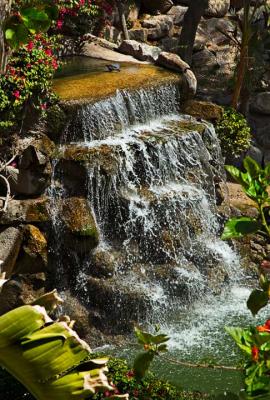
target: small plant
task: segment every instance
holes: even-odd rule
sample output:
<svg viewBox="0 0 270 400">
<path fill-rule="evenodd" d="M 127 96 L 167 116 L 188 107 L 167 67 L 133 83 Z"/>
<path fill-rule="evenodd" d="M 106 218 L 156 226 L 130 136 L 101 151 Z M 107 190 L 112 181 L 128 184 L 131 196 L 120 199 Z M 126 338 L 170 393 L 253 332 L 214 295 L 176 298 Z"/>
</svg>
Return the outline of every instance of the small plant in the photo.
<svg viewBox="0 0 270 400">
<path fill-rule="evenodd" d="M 153 361 L 154 357 L 160 354 L 168 351 L 166 342 L 170 339 L 167 335 L 158 333 L 160 329 L 157 325 L 155 328 L 155 335 L 143 331 L 138 328 L 135 328 L 135 334 L 137 338 L 139 344 L 143 346 L 144 352 L 139 354 L 135 359 L 133 367 L 135 375 L 137 379 L 142 379 L 145 375 L 149 368 L 152 361 Z"/>
<path fill-rule="evenodd" d="M 270 381 L 269 377 L 270 373 L 270 320 L 267 320 L 264 325 L 244 329 L 235 327 L 226 328 L 226 330 L 233 338 L 241 350 L 245 353 L 248 358 L 247 362 L 245 364 L 245 399 L 249 400 L 262 399 L 269 400 L 270 392 Z"/>
<path fill-rule="evenodd" d="M 245 117 L 231 108 L 224 109 L 223 117 L 216 127 L 216 132 L 221 143 L 221 147 L 222 151 L 224 157 L 228 159 L 232 156 L 237 157 L 244 153 L 248 149 L 250 145 L 251 139 L 251 130 L 247 123 Z"/>
<path fill-rule="evenodd" d="M 270 199 L 268 192 L 270 181 L 270 164 L 264 168 L 260 167 L 256 161 L 249 157 L 245 157 L 243 164 L 245 169 L 245 173 L 233 166 L 226 166 L 226 169 L 241 186 L 245 194 L 256 203 L 258 214 L 257 218 L 243 217 L 237 217 L 231 218 L 226 222 L 222 238 L 224 239 L 239 238 L 249 234 L 258 234 L 270 239 L 269 211 Z M 249 358 L 245 366 L 245 394 L 243 398 L 248 400 L 263 399 L 268 400 L 270 397 L 270 321 L 268 319 L 264 325 L 246 329 L 238 328 L 226 328 L 227 332 L 231 335 L 237 344 Z M 270 261 L 264 260 L 259 269 L 259 289 L 254 289 L 247 300 L 247 306 L 254 316 L 264 307 L 269 303 L 270 293 L 270 282 L 267 275 L 270 267 Z"/>
</svg>

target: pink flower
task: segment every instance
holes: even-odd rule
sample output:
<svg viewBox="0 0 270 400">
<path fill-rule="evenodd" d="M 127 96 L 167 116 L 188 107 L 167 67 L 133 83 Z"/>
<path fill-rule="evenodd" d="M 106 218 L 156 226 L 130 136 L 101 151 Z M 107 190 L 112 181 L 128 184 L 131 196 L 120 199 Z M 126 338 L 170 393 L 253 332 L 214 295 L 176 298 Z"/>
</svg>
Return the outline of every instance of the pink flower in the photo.
<svg viewBox="0 0 270 400">
<path fill-rule="evenodd" d="M 42 110 L 46 110 L 47 109 L 47 105 L 48 104 L 44 103 L 40 105 L 40 107 Z"/>
<path fill-rule="evenodd" d="M 12 93 L 15 98 L 18 99 L 20 98 L 20 94 L 19 90 L 16 90 Z"/>
<path fill-rule="evenodd" d="M 58 29 L 61 29 L 63 25 L 63 21 L 61 20 L 57 20 L 56 25 Z"/>
</svg>

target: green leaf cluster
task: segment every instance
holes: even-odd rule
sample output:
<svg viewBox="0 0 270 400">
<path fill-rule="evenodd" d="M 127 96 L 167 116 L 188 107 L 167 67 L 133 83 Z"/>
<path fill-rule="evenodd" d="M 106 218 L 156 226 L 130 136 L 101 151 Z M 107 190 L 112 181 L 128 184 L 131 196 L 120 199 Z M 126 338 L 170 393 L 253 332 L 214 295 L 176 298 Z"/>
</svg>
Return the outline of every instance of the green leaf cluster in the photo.
<svg viewBox="0 0 270 400">
<path fill-rule="evenodd" d="M 75 331 L 73 331 L 69 320 L 52 321 L 46 312 L 44 307 L 27 305 L 12 310 L 0 317 L 0 365 L 25 385 L 37 400 L 52 399 L 56 400 L 85 399 L 99 391 L 109 390 L 112 388 L 109 383 L 105 374 L 107 359 L 99 359 L 89 360 L 91 351 L 88 345 L 78 337 Z"/>
<path fill-rule="evenodd" d="M 246 329 L 235 327 L 227 327 L 226 331 L 231 335 L 238 346 L 245 354 L 247 357 L 247 361 L 245 365 L 245 394 L 244 398 L 247 400 L 264 399 L 270 399 L 270 381 L 269 377 L 270 371 L 270 336 L 269 321 L 267 321 L 265 325 L 254 328 L 254 327 Z"/>
<path fill-rule="evenodd" d="M 249 157 L 245 157 L 243 164 L 246 172 L 244 172 L 233 166 L 226 166 L 226 169 L 236 181 L 241 185 L 244 192 L 249 198 L 253 200 L 258 209 L 259 213 L 258 218 L 242 217 L 236 217 L 228 220 L 225 225 L 222 239 L 239 238 L 249 234 L 253 234 L 258 232 L 270 236 L 270 230 L 266 219 L 270 202 L 268 191 L 267 192 L 270 182 L 270 164 L 263 168 L 254 160 Z"/>
<path fill-rule="evenodd" d="M 216 132 L 220 142 L 223 156 L 226 158 L 233 156 L 237 157 L 241 155 L 249 148 L 251 140 L 251 130 L 247 123 L 245 117 L 241 114 L 237 112 L 232 108 L 228 108 L 224 110 L 223 117 L 216 126 Z"/>
<path fill-rule="evenodd" d="M 135 359 L 133 367 L 137 379 L 142 379 L 145 375 L 149 368 L 155 356 L 160 353 L 167 352 L 167 346 L 166 342 L 170 339 L 167 335 L 159 333 L 159 328 L 157 325 L 155 328 L 156 334 L 151 334 L 147 332 L 143 331 L 138 328 L 135 328 L 135 334 L 137 338 L 138 343 L 144 347 L 144 353 L 139 353 Z"/>
<path fill-rule="evenodd" d="M 10 16 L 5 22 L 4 28 L 5 34 L 5 39 L 11 48 L 18 48 L 23 44 L 28 42 L 32 35 L 42 32 L 47 32 L 51 25 L 53 20 L 57 19 L 58 13 L 58 9 L 53 0 L 38 0 L 31 1 L 19 2 L 19 8 L 17 3 Z"/>
</svg>

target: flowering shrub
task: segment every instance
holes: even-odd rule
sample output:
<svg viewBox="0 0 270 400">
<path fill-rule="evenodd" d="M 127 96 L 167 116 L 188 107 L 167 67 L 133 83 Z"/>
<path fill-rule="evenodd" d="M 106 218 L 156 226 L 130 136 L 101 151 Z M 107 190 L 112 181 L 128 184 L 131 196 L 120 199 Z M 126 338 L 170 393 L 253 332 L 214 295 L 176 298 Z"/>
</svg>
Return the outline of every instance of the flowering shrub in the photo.
<svg viewBox="0 0 270 400">
<path fill-rule="evenodd" d="M 173 400 L 190 399 L 194 397 L 189 397 L 182 393 L 169 383 L 158 379 L 150 373 L 147 377 L 140 381 L 136 379 L 134 371 L 129 369 L 126 361 L 120 359 L 112 358 L 108 362 L 109 372 L 109 378 L 113 380 L 115 387 L 114 393 L 108 391 L 103 394 L 98 394 L 93 397 L 93 400 L 104 400 L 114 394 L 129 393 L 129 400 Z M 196 399 L 198 400 L 202 398 L 197 393 Z"/>
<path fill-rule="evenodd" d="M 29 42 L 14 53 L 10 59 L 5 74 L 0 76 L 0 110 L 1 116 L 0 127 L 6 127 L 14 125 L 20 119 L 28 107 L 44 112 L 50 103 L 55 101 L 55 96 L 52 91 L 52 80 L 54 73 L 58 68 L 59 64 L 54 54 L 55 46 L 55 40 L 53 40 L 46 35 L 37 34 Z"/>
<path fill-rule="evenodd" d="M 248 399 L 259 398 L 268 399 L 270 395 L 270 320 L 267 320 L 264 325 L 253 327 L 247 329 L 237 328 L 226 328 L 227 332 L 232 336 L 237 344 L 241 349 L 248 356 L 248 360 L 245 366 L 245 375 L 246 397 Z"/>
<path fill-rule="evenodd" d="M 58 0 L 57 3 L 58 11 L 59 11 L 57 20 L 55 23 L 55 28 L 59 31 L 72 34 L 77 33 L 81 34 L 86 32 L 92 29 L 97 21 L 100 22 L 104 18 L 104 14 L 112 14 L 112 7 L 107 1 L 101 0 Z"/>
</svg>

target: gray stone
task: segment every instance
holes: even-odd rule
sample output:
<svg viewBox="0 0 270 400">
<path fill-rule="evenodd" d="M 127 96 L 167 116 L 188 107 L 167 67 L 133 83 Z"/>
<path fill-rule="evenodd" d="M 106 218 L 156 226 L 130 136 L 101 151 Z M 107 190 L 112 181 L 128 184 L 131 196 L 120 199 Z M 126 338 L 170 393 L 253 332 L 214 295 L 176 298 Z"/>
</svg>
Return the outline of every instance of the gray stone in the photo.
<svg viewBox="0 0 270 400">
<path fill-rule="evenodd" d="M 167 15 L 168 15 L 173 18 L 173 22 L 175 25 L 179 25 L 182 24 L 184 17 L 185 14 L 188 8 L 187 7 L 179 6 L 174 6 L 168 11 Z"/>
<path fill-rule="evenodd" d="M 258 113 L 270 115 L 270 92 L 264 92 L 257 94 L 252 103 L 251 104 L 251 110 Z"/>
<path fill-rule="evenodd" d="M 103 47 L 98 44 L 94 43 L 85 43 L 82 47 L 81 51 L 81 55 L 104 60 L 110 61 L 123 62 L 138 63 L 138 59 L 133 58 L 131 53 L 124 53 L 130 55 L 126 55 L 120 54 L 121 52 L 120 53 Z"/>
<path fill-rule="evenodd" d="M 0 233 L 0 260 L 3 261 L 1 267 L 1 271 L 6 272 L 6 276 L 8 279 L 11 275 L 19 253 L 22 242 L 23 236 L 21 230 L 17 228 L 13 227 L 9 227 Z"/>
<path fill-rule="evenodd" d="M 177 55 L 172 53 L 162 52 L 159 56 L 158 61 L 157 59 L 157 64 L 172 70 L 183 74 L 183 82 L 185 87 L 183 91 L 186 98 L 192 97 L 196 94 L 197 88 L 197 80 L 194 74 L 191 70 L 189 65 L 185 62 Z"/>
<path fill-rule="evenodd" d="M 123 53 L 131 55 L 133 57 L 137 58 L 138 60 L 145 61 L 155 62 L 158 58 L 160 53 L 161 53 L 161 49 L 159 47 L 153 46 L 152 46 L 138 42 L 134 40 L 124 40 L 120 46 L 118 50 Z"/>
<path fill-rule="evenodd" d="M 117 49 L 118 47 L 121 43 L 124 38 L 123 35 L 122 31 L 121 31 L 114 26 L 106 26 L 104 32 L 104 37 L 106 41 L 110 43 L 113 42 L 112 44 L 114 47 L 110 49 L 112 50 Z M 107 47 L 101 43 L 99 44 L 103 47 Z"/>
<path fill-rule="evenodd" d="M 168 52 L 175 53 L 179 53 L 180 49 L 179 42 L 179 38 L 175 37 L 166 37 L 162 39 L 160 45 L 163 51 Z"/>
<path fill-rule="evenodd" d="M 206 11 L 205 16 L 210 17 L 224 17 L 227 13 L 229 11 L 230 5 L 230 0 L 209 0 L 209 5 L 207 10 Z"/>
<path fill-rule="evenodd" d="M 209 4 L 205 14 L 206 17 L 224 17 L 227 13 L 229 11 L 230 5 L 230 0 L 209 0 Z M 177 3 L 184 5 L 189 6 L 192 0 L 178 0 Z"/>
<path fill-rule="evenodd" d="M 95 35 L 89 33 L 85 35 L 84 35 L 82 40 L 85 42 L 98 44 L 103 47 L 108 49 L 113 50 L 117 49 L 117 45 L 114 43 L 113 43 L 105 38 L 100 38 L 95 36 Z M 115 27 L 114 29 L 116 29 Z M 119 31 L 118 32 L 119 34 Z"/>
<path fill-rule="evenodd" d="M 141 25 L 148 30 L 148 40 L 157 40 L 162 38 L 166 36 L 171 36 L 173 33 L 173 28 L 174 24 L 173 17 L 166 15 L 159 15 L 153 17 L 149 19 L 144 19 L 146 20 L 142 21 Z"/>
<path fill-rule="evenodd" d="M 39 197 L 41 198 L 32 199 L 18 200 L 12 199 L 9 201 L 7 211 L 0 216 L 0 225 L 4 225 L 16 223 L 26 223 L 45 222 L 49 220 L 48 208 L 49 204 L 49 199 L 45 197 Z"/>
<path fill-rule="evenodd" d="M 205 49 L 203 50 L 198 52 L 193 55 L 192 64 L 195 68 L 208 68 L 206 69 L 212 68 L 210 69 L 214 68 L 219 65 L 217 61 L 217 56 L 207 49 Z"/>
<path fill-rule="evenodd" d="M 131 40 L 135 40 L 141 42 L 146 42 L 148 34 L 148 33 L 147 29 L 133 29 L 129 30 L 129 39 Z"/>
<path fill-rule="evenodd" d="M 249 149 L 246 154 L 246 156 L 248 156 L 252 158 L 260 165 L 262 165 L 263 157 L 263 153 L 260 148 L 259 148 L 254 145 L 251 145 Z M 270 130 L 270 127 L 269 128 Z"/>
</svg>

